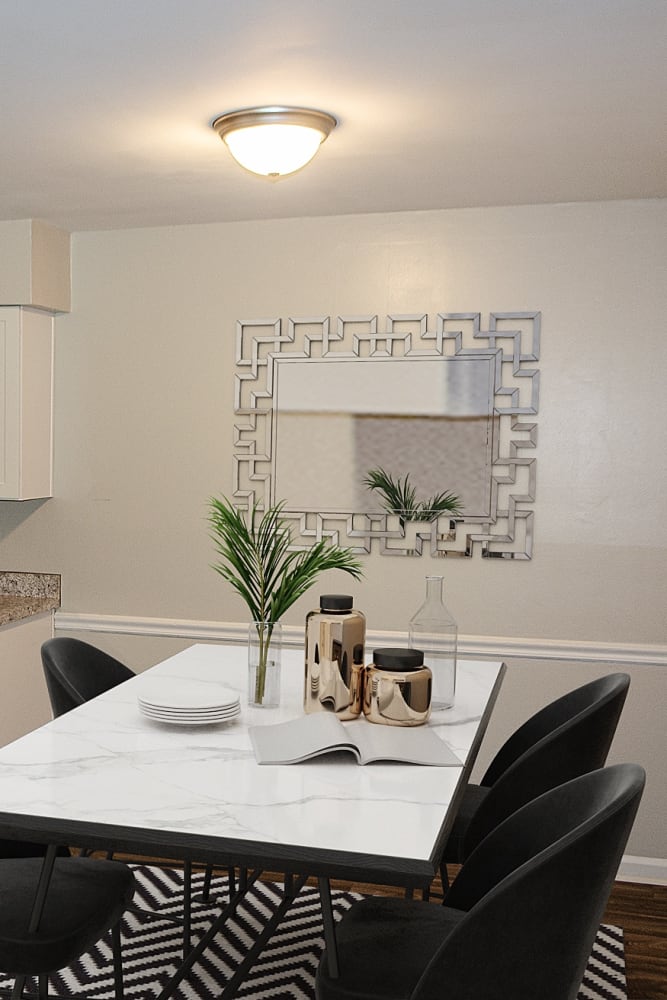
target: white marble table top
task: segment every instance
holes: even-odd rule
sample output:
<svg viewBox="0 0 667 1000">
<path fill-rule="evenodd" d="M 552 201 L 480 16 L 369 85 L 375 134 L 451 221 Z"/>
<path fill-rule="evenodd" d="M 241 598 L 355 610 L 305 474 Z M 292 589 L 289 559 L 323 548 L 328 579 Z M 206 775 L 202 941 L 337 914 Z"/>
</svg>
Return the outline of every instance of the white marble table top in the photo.
<svg viewBox="0 0 667 1000">
<path fill-rule="evenodd" d="M 368 881 L 390 881 L 388 874 L 395 870 L 398 885 L 423 877 L 437 868 L 438 852 L 452 817 L 448 813 L 454 795 L 468 777 L 505 668 L 498 662 L 459 661 L 455 707 L 433 714 L 430 724 L 461 759 L 461 767 L 432 767 L 387 763 L 358 766 L 350 754 L 340 753 L 293 766 L 257 766 L 248 735 L 248 726 L 285 720 L 302 714 L 303 654 L 298 650 L 284 650 L 280 709 L 249 709 L 246 696 L 247 650 L 240 646 L 197 644 L 0 750 L 0 836 L 47 840 L 203 860 L 230 857 L 276 870 L 299 870 L 342 877 L 368 873 Z M 140 713 L 136 698 L 156 676 L 189 678 L 241 692 L 241 717 L 229 723 L 203 726 L 174 726 L 149 720 Z M 348 725 L 371 725 L 363 719 Z"/>
</svg>

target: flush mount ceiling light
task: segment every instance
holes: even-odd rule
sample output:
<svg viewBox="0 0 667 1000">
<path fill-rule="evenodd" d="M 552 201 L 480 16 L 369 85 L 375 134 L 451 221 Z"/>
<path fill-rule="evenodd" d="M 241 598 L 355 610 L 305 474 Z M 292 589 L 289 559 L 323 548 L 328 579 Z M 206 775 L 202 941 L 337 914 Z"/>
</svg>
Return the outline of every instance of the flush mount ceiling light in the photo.
<svg viewBox="0 0 667 1000">
<path fill-rule="evenodd" d="M 325 112 L 311 109 L 273 106 L 239 110 L 221 115 L 212 122 L 211 127 L 217 132 L 239 164 L 251 172 L 274 179 L 290 174 L 302 168 L 314 157 L 321 144 L 337 125 L 337 119 Z"/>
</svg>

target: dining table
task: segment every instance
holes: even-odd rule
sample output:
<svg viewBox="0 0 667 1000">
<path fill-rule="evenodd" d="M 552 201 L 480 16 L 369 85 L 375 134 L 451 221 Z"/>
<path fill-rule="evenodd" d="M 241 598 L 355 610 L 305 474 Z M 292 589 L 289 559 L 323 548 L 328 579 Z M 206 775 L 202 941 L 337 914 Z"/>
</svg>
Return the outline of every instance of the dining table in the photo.
<svg viewBox="0 0 667 1000">
<path fill-rule="evenodd" d="M 488 724 L 506 670 L 500 661 L 458 660 L 454 706 L 433 712 L 427 724 L 456 755 L 457 764 L 443 767 L 384 762 L 359 765 L 351 754 L 340 751 L 295 764 L 258 765 L 249 734 L 250 727 L 286 721 L 303 716 L 304 654 L 298 647 L 282 649 L 281 703 L 275 708 L 255 707 L 247 701 L 247 649 L 240 645 L 198 642 L 0 749 L 0 837 L 178 861 L 237 867 L 243 874 L 236 893 L 195 947 L 187 947 L 180 970 L 160 996 L 164 1000 L 186 976 L 247 890 L 248 882 L 266 872 L 285 873 L 285 907 L 308 876 L 318 879 L 329 968 L 336 975 L 335 929 L 328 884 L 332 879 L 403 887 L 409 892 L 428 886 L 438 871 L 441 855 Z M 237 693 L 241 712 L 222 722 L 172 722 L 147 716 L 143 707 L 163 681 Z M 240 965 L 220 996 L 233 996 L 257 953 L 256 948 Z M 373 725 L 362 717 L 343 724 L 352 727 Z"/>
</svg>

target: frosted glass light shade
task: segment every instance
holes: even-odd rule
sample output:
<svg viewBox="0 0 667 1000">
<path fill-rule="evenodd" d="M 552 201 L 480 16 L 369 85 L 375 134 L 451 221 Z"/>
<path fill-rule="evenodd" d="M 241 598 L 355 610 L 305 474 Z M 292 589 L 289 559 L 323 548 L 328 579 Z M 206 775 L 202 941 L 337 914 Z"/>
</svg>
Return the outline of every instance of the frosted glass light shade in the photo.
<svg viewBox="0 0 667 1000">
<path fill-rule="evenodd" d="M 271 107 L 251 109 L 226 114 L 216 119 L 212 125 L 225 143 L 234 158 L 246 169 L 254 173 L 274 179 L 298 171 L 310 161 L 337 123 L 334 117 L 324 112 L 308 109 Z"/>
</svg>

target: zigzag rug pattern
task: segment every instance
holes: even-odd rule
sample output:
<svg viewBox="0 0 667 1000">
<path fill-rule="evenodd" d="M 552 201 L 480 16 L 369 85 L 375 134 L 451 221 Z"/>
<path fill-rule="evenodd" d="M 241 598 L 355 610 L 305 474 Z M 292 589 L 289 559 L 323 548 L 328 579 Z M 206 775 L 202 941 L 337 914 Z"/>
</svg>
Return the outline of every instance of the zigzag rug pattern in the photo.
<svg viewBox="0 0 667 1000">
<path fill-rule="evenodd" d="M 182 914 L 183 872 L 149 866 L 133 866 L 137 877 L 136 911 L 130 911 L 123 920 L 123 959 L 125 996 L 130 1000 L 154 1000 L 174 972 L 182 956 L 182 928 L 165 917 L 178 917 Z M 314 975 L 324 946 L 318 889 L 304 886 L 236 995 L 244 1000 L 314 1000 Z M 216 998 L 266 917 L 281 896 L 281 886 L 270 883 L 255 883 L 223 934 L 219 935 L 175 995 L 182 1000 L 212 1000 Z M 577 1000 L 627 1000 L 622 930 L 603 924 L 598 935 Z M 113 1000 L 113 978 L 110 942 L 106 939 L 75 964 L 55 975 L 49 985 L 54 995 L 80 994 L 99 1000 Z M 210 906 L 195 902 L 193 917 L 193 942 L 207 929 L 211 919 L 228 899 L 226 878 L 213 879 Z M 359 895 L 335 890 L 331 896 L 337 920 Z M 203 873 L 195 873 L 193 879 L 195 896 L 202 889 Z M 0 988 L 12 985 L 0 972 Z"/>
</svg>

